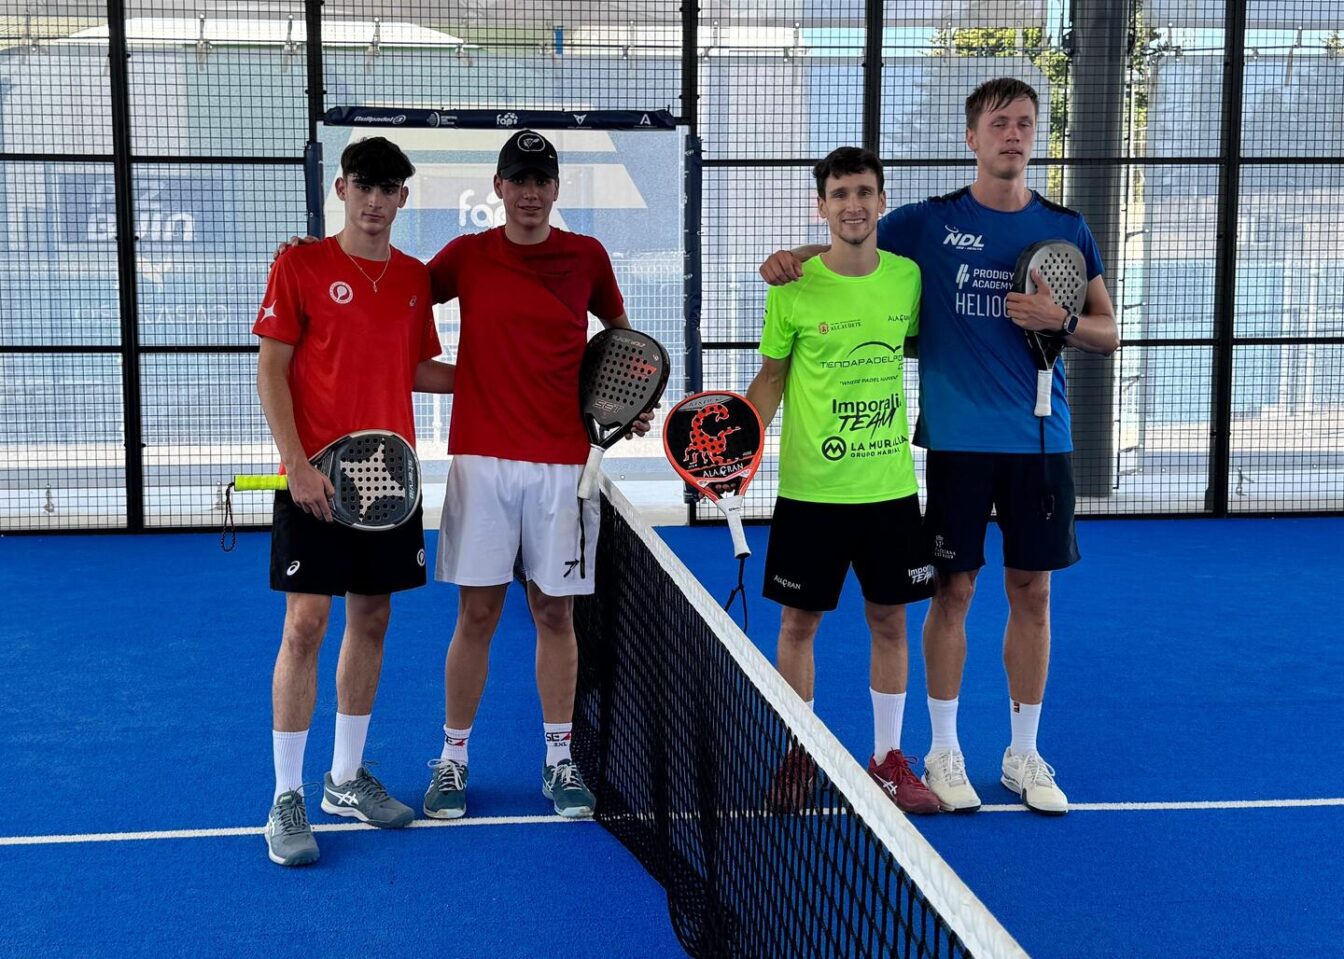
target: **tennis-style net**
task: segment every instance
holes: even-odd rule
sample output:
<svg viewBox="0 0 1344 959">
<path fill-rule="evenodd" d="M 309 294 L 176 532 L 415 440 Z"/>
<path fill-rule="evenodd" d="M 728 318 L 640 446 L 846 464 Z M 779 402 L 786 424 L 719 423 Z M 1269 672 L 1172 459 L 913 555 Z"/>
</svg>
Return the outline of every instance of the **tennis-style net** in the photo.
<svg viewBox="0 0 1344 959">
<path fill-rule="evenodd" d="M 814 715 L 655 533 L 643 523 L 621 493 L 604 477 L 596 594 L 575 605 L 581 669 L 575 715 L 575 751 L 597 795 L 597 817 L 667 890 L 672 926 L 691 956 L 778 959 L 829 957 L 1020 957 L 1026 954 Z"/>
</svg>

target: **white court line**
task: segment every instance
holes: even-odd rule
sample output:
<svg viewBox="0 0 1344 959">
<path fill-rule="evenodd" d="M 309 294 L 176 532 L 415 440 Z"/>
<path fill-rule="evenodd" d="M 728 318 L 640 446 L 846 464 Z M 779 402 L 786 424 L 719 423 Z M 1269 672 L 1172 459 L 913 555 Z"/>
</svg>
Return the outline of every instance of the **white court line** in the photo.
<svg viewBox="0 0 1344 959">
<path fill-rule="evenodd" d="M 1344 797 L 1336 798 L 1224 801 L 1152 802 L 1142 803 L 1070 803 L 1070 812 L 1134 812 L 1138 811 L 1227 810 L 1273 808 L 1344 807 Z M 264 826 L 135 832 L 0 837 L 0 847 L 12 846 L 207 838 L 262 835 Z M 565 818 L 553 815 L 478 817 L 452 820 L 419 819 L 412 822 L 408 828 L 423 828 L 583 823 L 593 820 Z M 361 822 L 313 824 L 314 833 L 372 830 L 377 828 Z M 989 813 L 1024 813 L 1030 811 L 1022 804 L 992 804 L 981 806 L 979 811 Z"/>
<path fill-rule="evenodd" d="M 135 832 L 0 837 L 0 846 L 36 845 L 204 838 L 263 835 L 264 826 Z M 570 819 L 554 815 L 461 818 L 453 820 L 419 819 L 409 824 L 409 828 L 521 825 L 589 822 L 593 820 Z M 378 828 L 361 822 L 313 824 L 314 833 L 372 830 Z"/>
<path fill-rule="evenodd" d="M 1290 799 L 1268 800 L 1226 801 L 1148 802 L 1140 803 L 1069 803 L 1069 811 L 1119 811 L 1224 810 L 1267 808 L 1288 808 L 1344 806 L 1344 798 L 1322 798 L 1318 799 Z M 1027 812 L 1027 808 L 1020 804 L 982 805 L 980 812 Z"/>
</svg>

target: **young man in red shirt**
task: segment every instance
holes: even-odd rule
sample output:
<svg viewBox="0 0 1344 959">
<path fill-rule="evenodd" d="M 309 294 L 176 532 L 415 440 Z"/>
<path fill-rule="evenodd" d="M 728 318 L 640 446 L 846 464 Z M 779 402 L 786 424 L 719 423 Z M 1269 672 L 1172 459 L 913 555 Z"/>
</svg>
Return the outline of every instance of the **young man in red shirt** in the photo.
<svg viewBox="0 0 1344 959">
<path fill-rule="evenodd" d="M 337 438 L 361 429 L 393 430 L 414 444 L 413 391 L 452 392 L 455 367 L 434 360 L 442 351 L 433 322 L 428 271 L 422 263 L 390 246 L 391 225 L 409 195 L 405 182 L 415 170 L 400 148 L 379 136 L 354 143 L 343 152 L 336 190 L 345 207 L 344 228 L 334 237 L 288 250 L 275 261 L 253 331 L 261 340 L 257 379 L 260 400 L 288 477 L 288 490 L 276 493 L 272 532 L 271 587 L 287 594 L 284 629 L 273 677 L 273 744 L 276 786 L 265 832 L 269 858 L 282 865 L 303 865 L 319 858 L 302 796 L 303 756 L 316 696 L 317 662 L 334 594 L 346 597 L 346 623 L 337 670 L 338 709 L 332 767 L 324 778 L 323 810 L 391 829 L 411 822 L 413 810 L 389 796 L 383 786 L 363 768 L 363 749 L 379 676 L 393 592 L 424 585 L 426 578 L 421 515 L 385 532 L 358 531 L 332 523 L 332 484 L 308 462 L 310 457 Z"/>
<path fill-rule="evenodd" d="M 464 815 L 468 741 L 487 675 L 489 648 L 519 558 L 525 573 L 527 596 L 537 632 L 536 673 L 543 714 L 546 754 L 541 787 L 558 814 L 573 818 L 591 816 L 595 802 L 569 752 L 577 672 L 577 647 L 572 618 L 573 596 L 593 592 L 592 576 L 599 516 L 596 498 L 579 505 L 575 490 L 589 448 L 578 407 L 578 379 L 591 311 L 608 327 L 629 328 L 623 301 L 606 251 L 596 239 L 553 228 L 548 221 L 560 189 L 556 149 L 540 134 L 524 130 L 511 137 L 501 151 L 493 187 L 505 206 L 505 226 L 459 238 L 448 244 L 429 264 L 435 303 L 458 298 L 461 309 L 461 336 L 449 448 L 453 456 L 442 514 L 436 578 L 460 586 L 457 621 L 445 663 L 445 742 L 422 807 L 428 817 L 451 819 Z M 586 530 L 585 556 L 580 557 L 580 522 Z M 635 428 L 647 432 L 648 417 Z"/>
</svg>

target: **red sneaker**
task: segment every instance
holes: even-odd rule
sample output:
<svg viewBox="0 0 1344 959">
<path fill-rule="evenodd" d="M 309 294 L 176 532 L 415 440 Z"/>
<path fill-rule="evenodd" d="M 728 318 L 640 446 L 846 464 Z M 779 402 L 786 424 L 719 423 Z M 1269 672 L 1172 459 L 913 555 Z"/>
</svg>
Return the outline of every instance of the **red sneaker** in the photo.
<svg viewBox="0 0 1344 959">
<path fill-rule="evenodd" d="M 789 813 L 799 812 L 808 804 L 815 778 L 816 768 L 810 756 L 800 747 L 795 746 L 788 751 L 777 773 L 768 798 L 769 804 L 775 811 Z"/>
<path fill-rule="evenodd" d="M 940 811 L 941 805 L 936 795 L 912 772 L 908 760 L 900 750 L 890 750 L 879 765 L 874 758 L 870 759 L 867 769 L 869 776 L 880 785 L 900 810 L 908 814 L 932 814 Z"/>
</svg>

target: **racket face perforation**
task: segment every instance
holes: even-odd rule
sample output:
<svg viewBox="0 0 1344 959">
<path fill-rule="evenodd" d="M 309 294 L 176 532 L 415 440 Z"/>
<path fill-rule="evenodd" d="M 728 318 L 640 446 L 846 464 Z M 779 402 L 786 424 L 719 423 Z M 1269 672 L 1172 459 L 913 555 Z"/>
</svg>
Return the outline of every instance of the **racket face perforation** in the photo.
<svg viewBox="0 0 1344 959">
<path fill-rule="evenodd" d="M 409 519 L 419 505 L 421 492 L 418 462 L 412 449 L 402 437 L 385 431 L 361 431 L 336 442 L 318 455 L 314 465 L 328 476 L 334 486 L 333 513 L 338 521 L 355 528 L 372 531 L 394 528 Z"/>
<path fill-rule="evenodd" d="M 1082 252 L 1073 244 L 1063 241 L 1046 241 L 1032 245 L 1020 256 L 1015 277 L 1014 289 L 1030 294 L 1035 293 L 1037 288 L 1030 271 L 1035 270 L 1051 288 L 1053 302 L 1071 312 L 1081 311 L 1085 300 L 1087 283 L 1086 262 Z"/>
<path fill-rule="evenodd" d="M 670 410 L 663 425 L 664 450 L 675 470 L 696 492 L 713 500 L 729 495 L 741 495 L 759 466 L 763 450 L 764 432 L 758 412 L 743 396 L 728 392 L 705 392 L 686 397 Z"/>
<path fill-rule="evenodd" d="M 670 363 L 665 351 L 657 341 L 637 331 L 620 329 L 607 329 L 595 335 L 586 348 L 580 373 L 580 396 L 581 412 L 592 442 L 604 445 L 608 438 L 600 433 L 611 430 L 616 436 L 623 434 L 641 414 L 652 408 L 661 397 L 667 381 Z"/>
</svg>

